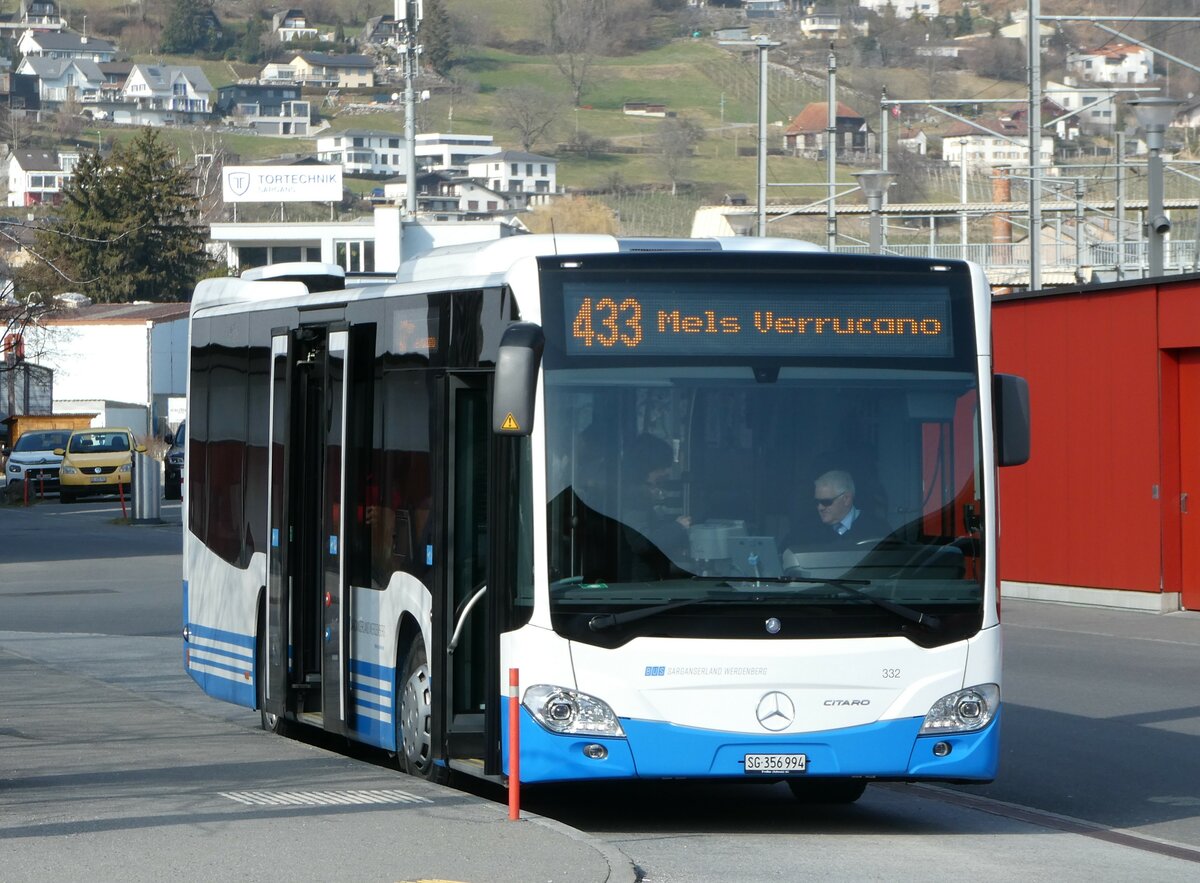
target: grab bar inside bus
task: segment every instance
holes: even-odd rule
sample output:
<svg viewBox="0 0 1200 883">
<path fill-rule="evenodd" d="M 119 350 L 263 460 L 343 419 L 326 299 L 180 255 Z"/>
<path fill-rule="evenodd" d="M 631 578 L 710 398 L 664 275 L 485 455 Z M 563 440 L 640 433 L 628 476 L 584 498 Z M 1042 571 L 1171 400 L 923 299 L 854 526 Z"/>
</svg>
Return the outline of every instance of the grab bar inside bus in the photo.
<svg viewBox="0 0 1200 883">
<path fill-rule="evenodd" d="M 448 645 L 447 652 L 451 654 L 454 652 L 458 644 L 467 619 L 473 607 L 483 596 L 486 593 L 487 587 L 484 583 L 475 593 L 466 604 L 455 628 L 452 636 Z"/>
</svg>

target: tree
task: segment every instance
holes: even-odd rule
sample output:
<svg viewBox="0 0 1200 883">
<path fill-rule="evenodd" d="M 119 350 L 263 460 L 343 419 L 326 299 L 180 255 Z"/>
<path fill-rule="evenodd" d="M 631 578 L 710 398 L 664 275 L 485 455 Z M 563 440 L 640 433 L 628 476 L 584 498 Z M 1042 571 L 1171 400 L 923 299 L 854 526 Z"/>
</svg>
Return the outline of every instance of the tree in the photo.
<svg viewBox="0 0 1200 883">
<path fill-rule="evenodd" d="M 498 90 L 493 106 L 496 124 L 512 131 L 519 139 L 525 151 L 531 150 L 535 142 L 546 134 L 562 114 L 562 103 L 558 97 L 536 86 L 514 86 Z"/>
<path fill-rule="evenodd" d="M 221 48 L 222 35 L 214 26 L 215 18 L 212 0 L 173 0 L 168 13 L 167 20 L 160 38 L 160 50 L 165 53 L 176 54 L 189 54 L 197 51 L 214 52 Z"/>
<path fill-rule="evenodd" d="M 424 0 L 424 16 L 418 34 L 423 49 L 422 56 L 434 71 L 444 76 L 448 74 L 452 63 L 453 27 L 449 14 L 441 0 Z"/>
<path fill-rule="evenodd" d="M 189 172 L 173 162 L 171 153 L 156 131 L 146 128 L 130 143 L 113 151 L 107 158 L 94 151 L 83 155 L 63 193 L 65 198 L 56 221 L 37 231 L 35 253 L 40 259 L 19 274 L 22 288 L 49 295 L 71 290 L 83 292 L 97 302 L 122 302 L 134 300 L 168 301 L 187 300 L 197 279 L 212 266 L 205 250 L 206 233 L 197 222 L 197 199 Z"/>
<path fill-rule="evenodd" d="M 525 222 L 532 233 L 592 233 L 616 235 L 618 231 L 617 221 L 612 209 L 602 203 L 580 196 L 557 199 L 546 205 L 537 207 L 525 216 Z"/>
<path fill-rule="evenodd" d="M 595 56 L 602 54 L 607 45 L 609 9 L 607 0 L 545 0 L 550 47 L 556 66 L 569 82 L 574 106 L 579 106 L 582 92 L 587 82 Z"/>
<path fill-rule="evenodd" d="M 677 183 L 689 167 L 695 146 L 705 137 L 704 129 L 697 123 L 685 117 L 669 117 L 664 119 L 655 136 L 655 143 L 659 151 L 662 168 L 671 183 L 673 196 L 677 194 Z"/>
</svg>

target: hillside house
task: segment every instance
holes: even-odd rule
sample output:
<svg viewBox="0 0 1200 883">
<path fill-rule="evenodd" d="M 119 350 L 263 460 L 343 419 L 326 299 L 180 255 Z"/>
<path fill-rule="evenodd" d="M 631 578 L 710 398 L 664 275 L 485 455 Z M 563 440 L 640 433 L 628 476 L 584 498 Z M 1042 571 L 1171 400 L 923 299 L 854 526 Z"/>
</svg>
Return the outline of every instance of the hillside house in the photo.
<svg viewBox="0 0 1200 883">
<path fill-rule="evenodd" d="M 127 78 L 121 94 L 123 100 L 132 103 L 139 110 L 167 111 L 192 116 L 208 115 L 212 109 L 213 88 L 202 70 L 196 66 L 153 65 L 135 64 Z"/>
<path fill-rule="evenodd" d="M 1074 78 L 1069 77 L 1062 83 L 1047 81 L 1045 93 L 1053 95 L 1054 101 L 1062 107 L 1064 112 L 1080 111 L 1066 121 L 1068 128 L 1089 134 L 1110 134 L 1114 132 L 1118 114 L 1114 100 L 1116 94 L 1107 88 L 1080 86 Z M 1069 133 L 1060 133 L 1060 137 L 1067 137 Z M 1053 119 L 1043 114 L 1043 120 Z"/>
<path fill-rule="evenodd" d="M 468 165 L 468 176 L 482 183 L 491 190 L 499 193 L 528 195 L 533 194 L 552 194 L 557 193 L 556 162 L 553 158 L 516 150 L 507 150 L 493 155 L 472 160 Z"/>
<path fill-rule="evenodd" d="M 57 3 L 52 0 L 21 0 L 15 13 L 0 13 L 0 37 L 13 38 L 27 30 L 52 31 L 63 30 L 65 24 L 59 12 Z"/>
<path fill-rule="evenodd" d="M 233 125 L 250 129 L 258 133 L 279 136 L 306 137 L 310 135 L 312 110 L 310 102 L 301 98 L 301 87 L 296 85 L 232 84 L 218 88 L 215 109 L 218 114 L 228 118 Z"/>
<path fill-rule="evenodd" d="M 1026 118 L 1006 115 L 992 120 L 976 120 L 977 125 L 986 127 L 987 131 L 982 131 L 965 123 L 955 123 L 944 134 L 941 147 L 943 161 L 961 168 L 964 162 L 969 170 L 989 170 L 996 166 L 1029 165 L 1029 132 Z M 1054 138 L 1044 134 L 1040 141 L 1040 163 L 1049 175 L 1058 171 L 1052 168 L 1054 159 Z"/>
<path fill-rule="evenodd" d="M 70 178 L 79 157 L 78 153 L 60 153 L 44 150 L 13 150 L 8 157 L 8 207 L 26 207 L 43 204 L 61 204 L 63 187 Z"/>
<path fill-rule="evenodd" d="M 316 28 L 310 26 L 303 10 L 295 8 L 290 8 L 276 12 L 272 17 L 272 27 L 271 34 L 273 38 L 282 43 L 291 42 L 297 40 L 317 40 L 318 32 Z"/>
<path fill-rule="evenodd" d="M 364 45 L 369 44 L 377 44 L 394 45 L 399 43 L 401 38 L 401 25 L 393 16 L 385 15 L 369 17 L 359 37 L 359 43 Z"/>
<path fill-rule="evenodd" d="M 38 94 L 41 101 L 48 104 L 60 104 L 71 100 L 88 103 L 99 101 L 105 82 L 105 76 L 97 63 L 88 59 L 29 56 L 21 60 L 16 70 L 16 76 L 36 77 Z"/>
<path fill-rule="evenodd" d="M 801 15 L 799 23 L 802 32 L 807 38 L 834 40 L 840 35 L 842 24 L 841 14 L 835 7 L 823 6 L 808 6 Z"/>
<path fill-rule="evenodd" d="M 902 128 L 898 134 L 896 146 L 921 156 L 926 156 L 928 149 L 928 137 L 923 129 L 915 128 Z"/>
<path fill-rule="evenodd" d="M 351 129 L 334 134 L 325 135 L 317 138 L 317 157 L 320 162 L 342 165 L 344 173 L 350 175 L 369 175 L 393 177 L 404 172 L 407 167 L 407 144 L 403 136 L 393 132 L 383 132 Z"/>
<path fill-rule="evenodd" d="M 814 102 L 806 106 L 790 123 L 784 134 L 784 148 L 794 155 L 816 157 L 825 153 L 828 134 L 828 105 L 824 102 Z M 875 137 L 864 117 L 844 103 L 838 102 L 836 109 L 835 126 L 835 150 L 838 157 L 864 160 L 875 151 Z"/>
<path fill-rule="evenodd" d="M 67 31 L 39 31 L 29 30 L 22 34 L 17 44 L 17 50 L 24 57 L 36 56 L 60 59 L 86 59 L 97 63 L 113 61 L 117 47 L 105 40 L 82 35 Z"/>
<path fill-rule="evenodd" d="M 416 135 L 416 156 L 418 167 L 428 171 L 441 171 L 458 175 L 467 175 L 469 161 L 499 153 L 504 148 L 494 143 L 493 136 L 479 134 L 421 133 Z"/>
<path fill-rule="evenodd" d="M 1068 54 L 1067 68 L 1084 80 L 1095 83 L 1145 84 L 1153 78 L 1154 56 L 1151 50 L 1131 44 L 1117 43 L 1100 48 Z"/>
<path fill-rule="evenodd" d="M 888 5 L 893 8 L 897 17 L 904 19 L 910 19 L 917 15 L 927 19 L 940 15 L 940 9 L 939 0 L 859 0 L 860 6 L 882 15 Z"/>
<path fill-rule="evenodd" d="M 365 55 L 337 55 L 313 52 L 303 52 L 294 56 L 287 64 L 294 72 L 292 79 L 296 82 L 310 86 L 324 88 L 372 88 L 375 84 L 373 59 Z M 260 82 L 266 81 L 260 77 Z"/>
</svg>

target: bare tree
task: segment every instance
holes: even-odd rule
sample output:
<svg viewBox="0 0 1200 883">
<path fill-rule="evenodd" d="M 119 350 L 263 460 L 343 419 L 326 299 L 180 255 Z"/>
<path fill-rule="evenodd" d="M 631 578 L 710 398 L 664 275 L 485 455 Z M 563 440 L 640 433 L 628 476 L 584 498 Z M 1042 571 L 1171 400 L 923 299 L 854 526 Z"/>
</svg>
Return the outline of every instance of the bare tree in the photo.
<svg viewBox="0 0 1200 883">
<path fill-rule="evenodd" d="M 677 186 L 679 181 L 689 167 L 695 146 L 704 138 L 704 130 L 698 123 L 685 117 L 669 117 L 664 119 L 655 136 L 655 143 L 659 151 L 662 169 L 670 181 L 673 196 L 677 194 Z"/>
<path fill-rule="evenodd" d="M 582 92 L 587 82 L 595 56 L 603 54 L 608 44 L 609 0 L 544 0 L 546 10 L 551 52 L 557 67 L 570 84 L 574 106 L 579 106 Z"/>
<path fill-rule="evenodd" d="M 514 86 L 498 90 L 494 103 L 495 120 L 498 126 L 508 128 L 518 137 L 524 150 L 529 151 L 537 140 L 544 137 L 561 116 L 563 109 L 561 100 L 556 96 L 536 86 Z"/>
</svg>

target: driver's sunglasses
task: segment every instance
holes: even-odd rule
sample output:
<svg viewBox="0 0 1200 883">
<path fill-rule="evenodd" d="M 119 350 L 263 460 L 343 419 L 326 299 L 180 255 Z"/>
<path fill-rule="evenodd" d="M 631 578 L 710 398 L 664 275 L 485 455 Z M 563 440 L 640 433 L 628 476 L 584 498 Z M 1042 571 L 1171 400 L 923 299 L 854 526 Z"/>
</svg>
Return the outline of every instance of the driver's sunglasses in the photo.
<svg viewBox="0 0 1200 883">
<path fill-rule="evenodd" d="M 814 502 L 820 507 L 828 507 L 832 505 L 846 493 L 842 492 L 835 496 L 824 498 L 814 498 Z"/>
</svg>

